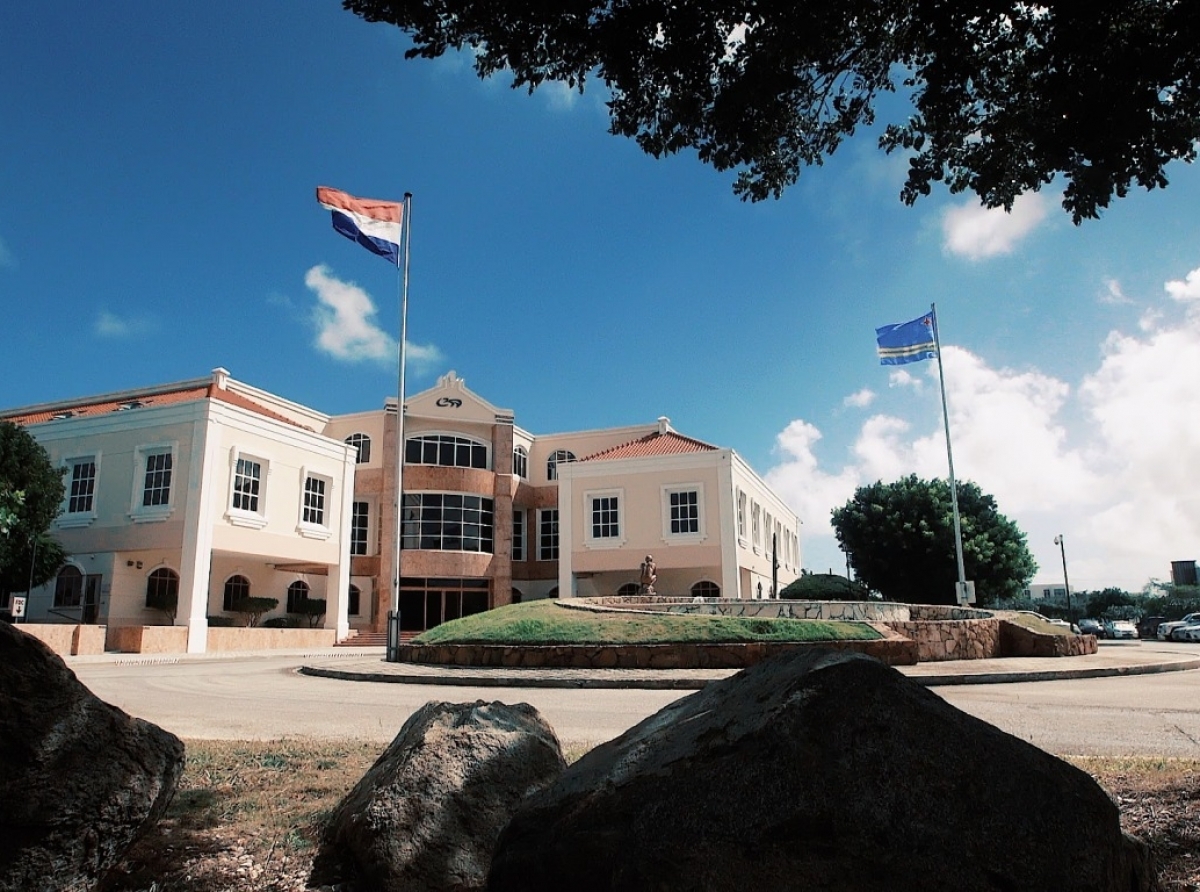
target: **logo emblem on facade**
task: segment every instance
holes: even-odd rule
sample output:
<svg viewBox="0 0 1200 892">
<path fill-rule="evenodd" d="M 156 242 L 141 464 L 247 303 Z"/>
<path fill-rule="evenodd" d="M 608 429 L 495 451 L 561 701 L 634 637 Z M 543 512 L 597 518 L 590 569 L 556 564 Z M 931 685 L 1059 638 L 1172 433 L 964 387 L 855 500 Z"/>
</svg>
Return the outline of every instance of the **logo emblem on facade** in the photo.
<svg viewBox="0 0 1200 892">
<path fill-rule="evenodd" d="M 435 402 L 438 407 L 447 407 L 460 408 L 462 404 L 462 399 L 442 397 Z"/>
</svg>

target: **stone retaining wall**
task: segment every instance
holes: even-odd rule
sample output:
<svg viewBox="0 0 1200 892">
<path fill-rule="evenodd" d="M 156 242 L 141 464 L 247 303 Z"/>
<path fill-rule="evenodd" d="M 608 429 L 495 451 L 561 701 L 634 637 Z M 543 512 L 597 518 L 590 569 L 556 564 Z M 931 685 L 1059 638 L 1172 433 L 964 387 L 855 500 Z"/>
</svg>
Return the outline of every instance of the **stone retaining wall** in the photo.
<svg viewBox="0 0 1200 892">
<path fill-rule="evenodd" d="M 699 615 L 714 615 L 759 618 L 785 618 L 834 621 L 877 622 L 908 620 L 912 609 L 910 605 L 891 602 L 859 601 L 804 601 L 784 599 L 758 600 L 718 599 L 695 599 L 639 595 L 564 599 L 556 603 L 562 608 L 601 611 L 624 610 Z M 950 619 L 949 615 L 926 618 Z M 983 617 L 991 616 L 986 612 L 977 612 Z"/>
<path fill-rule="evenodd" d="M 207 648 L 208 652 L 285 649 L 322 648 L 332 647 L 336 642 L 336 630 L 316 628 L 312 629 L 249 627 L 210 627 L 207 633 Z"/>
<path fill-rule="evenodd" d="M 914 641 L 917 647 L 919 663 L 951 660 L 992 658 L 1002 656 L 1002 626 L 1009 625 L 997 619 L 966 619 L 962 620 L 915 620 L 904 622 L 890 622 L 886 625 L 897 633 Z"/>
<path fill-rule="evenodd" d="M 914 665 L 917 661 L 916 642 L 894 635 L 872 641 L 705 643 L 688 643 L 653 645 L 578 645 L 516 646 L 470 644 L 444 645 L 400 644 L 397 662 L 463 666 L 602 669 L 607 668 L 667 669 L 690 668 L 719 669 L 739 669 L 753 665 L 772 655 L 808 648 L 823 648 L 867 653 L 890 665 Z"/>
<path fill-rule="evenodd" d="M 1089 655 L 1097 652 L 1097 641 L 1094 635 L 1049 635 L 1036 633 L 1014 623 L 1002 622 L 1001 633 L 1001 648 L 1003 656 L 1026 657 L 1060 657 Z"/>
</svg>

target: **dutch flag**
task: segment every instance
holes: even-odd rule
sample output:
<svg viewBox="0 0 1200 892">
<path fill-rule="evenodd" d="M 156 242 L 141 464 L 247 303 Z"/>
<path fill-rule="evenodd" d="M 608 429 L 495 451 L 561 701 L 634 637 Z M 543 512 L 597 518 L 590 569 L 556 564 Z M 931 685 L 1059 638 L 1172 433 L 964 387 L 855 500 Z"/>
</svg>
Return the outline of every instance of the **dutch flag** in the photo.
<svg viewBox="0 0 1200 892">
<path fill-rule="evenodd" d="M 402 203 L 355 197 L 341 191 L 323 186 L 316 189 L 316 197 L 321 206 L 331 211 L 333 228 L 346 237 L 357 242 L 371 252 L 388 259 L 399 266 L 403 209 Z"/>
</svg>

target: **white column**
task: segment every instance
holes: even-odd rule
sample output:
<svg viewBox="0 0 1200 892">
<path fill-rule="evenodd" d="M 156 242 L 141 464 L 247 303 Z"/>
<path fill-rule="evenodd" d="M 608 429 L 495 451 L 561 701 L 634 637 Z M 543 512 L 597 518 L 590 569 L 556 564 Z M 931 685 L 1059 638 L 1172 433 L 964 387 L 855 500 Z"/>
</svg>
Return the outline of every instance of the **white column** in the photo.
<svg viewBox="0 0 1200 892">
<path fill-rule="evenodd" d="M 204 653 L 207 648 L 207 617 L 213 531 L 211 508 L 214 488 L 213 471 L 220 438 L 217 422 L 212 416 L 211 404 L 207 400 L 201 403 L 201 415 L 193 422 L 193 434 L 188 461 L 189 470 L 185 497 L 186 507 L 183 530 L 179 599 L 176 623 L 188 626 L 187 653 Z"/>
<path fill-rule="evenodd" d="M 567 469 L 571 466 L 566 463 L 559 463 L 557 467 L 558 481 L 558 513 L 559 549 L 558 582 L 559 598 L 575 597 L 575 591 L 572 570 L 572 555 L 574 534 L 573 527 L 573 490 L 571 474 Z"/>
<path fill-rule="evenodd" d="M 738 544 L 736 489 L 733 476 L 733 453 L 729 450 L 721 450 L 718 472 L 718 504 L 720 528 L 721 583 L 721 597 L 727 598 L 741 599 L 740 585 L 741 577 L 738 564 L 739 549 Z"/>
<path fill-rule="evenodd" d="M 334 629 L 336 640 L 344 639 L 349 633 L 348 598 L 351 559 L 350 554 L 351 525 L 353 508 L 356 450 L 352 447 L 346 447 L 341 478 L 339 483 L 341 495 L 339 521 L 336 526 L 338 549 L 336 563 L 329 566 L 326 588 L 326 610 L 324 628 Z"/>
</svg>

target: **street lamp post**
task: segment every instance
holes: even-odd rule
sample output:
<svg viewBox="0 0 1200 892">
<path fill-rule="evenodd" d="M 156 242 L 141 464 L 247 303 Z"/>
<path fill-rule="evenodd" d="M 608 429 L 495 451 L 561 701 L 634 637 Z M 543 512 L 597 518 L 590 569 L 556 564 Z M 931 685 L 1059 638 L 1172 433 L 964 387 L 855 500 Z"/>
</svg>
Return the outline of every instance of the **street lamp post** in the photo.
<svg viewBox="0 0 1200 892">
<path fill-rule="evenodd" d="M 1069 624 L 1072 620 L 1071 611 L 1070 591 L 1065 554 L 1065 541 L 1063 536 L 1060 534 L 1054 538 L 1054 543 L 1060 547 L 1060 552 L 1062 559 L 1067 608 L 1067 618 Z"/>
</svg>

